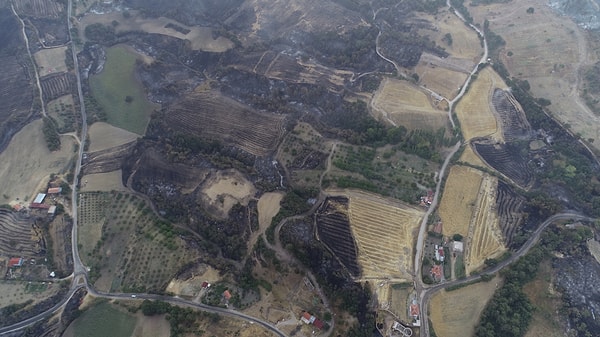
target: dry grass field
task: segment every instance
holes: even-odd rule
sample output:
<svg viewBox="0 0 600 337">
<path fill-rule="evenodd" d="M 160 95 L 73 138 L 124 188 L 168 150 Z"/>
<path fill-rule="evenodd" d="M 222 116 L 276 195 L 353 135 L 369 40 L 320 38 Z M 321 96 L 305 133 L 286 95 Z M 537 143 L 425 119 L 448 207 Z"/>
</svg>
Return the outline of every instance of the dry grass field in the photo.
<svg viewBox="0 0 600 337">
<path fill-rule="evenodd" d="M 469 226 L 479 193 L 480 188 L 483 178 L 483 173 L 473 168 L 462 166 L 452 166 L 449 173 L 439 208 L 440 217 L 443 223 L 443 227 L 444 235 L 450 236 L 457 233 L 467 237 L 469 230 Z"/>
<path fill-rule="evenodd" d="M 254 196 L 255 188 L 253 184 L 244 177 L 241 173 L 233 169 L 228 171 L 222 171 L 210 177 L 204 182 L 200 199 L 215 215 L 222 217 L 226 217 L 233 206 L 238 203 L 246 206 L 249 200 Z"/>
<path fill-rule="evenodd" d="M 483 49 L 478 36 L 476 32 L 467 26 L 455 15 L 445 8 L 439 10 L 435 16 L 424 14 L 419 15 L 431 23 L 436 29 L 422 29 L 419 33 L 423 35 L 428 35 L 431 40 L 435 41 L 437 45 L 442 46 L 453 58 L 464 59 L 470 61 L 469 71 L 474 67 L 481 57 L 483 53 Z M 444 37 L 447 33 L 451 35 L 452 42 L 450 45 Z"/>
<path fill-rule="evenodd" d="M 467 144 L 459 160 L 460 162 L 469 163 L 467 164 L 483 167 L 488 167 L 478 155 L 476 154 L 471 146 Z"/>
<path fill-rule="evenodd" d="M 397 125 L 402 125 L 410 129 L 438 129 L 442 127 L 446 127 L 448 123 L 447 112 L 436 108 L 432 104 L 432 99 L 430 95 L 409 82 L 385 78 L 371 103 L 372 108 L 381 114 L 384 120 L 391 121 Z"/>
<path fill-rule="evenodd" d="M 73 97 L 70 93 L 69 95 L 62 96 L 47 103 L 47 108 L 46 110 L 49 116 L 53 118 L 58 124 L 59 130 L 66 127 L 74 127 L 75 118 L 75 114 Z"/>
<path fill-rule="evenodd" d="M 64 47 L 60 47 L 48 49 L 42 49 L 33 55 L 39 71 L 39 76 L 42 77 L 48 75 L 67 71 L 67 67 L 65 61 L 67 47 L 65 45 Z"/>
<path fill-rule="evenodd" d="M 389 310 L 391 311 L 403 321 L 408 323 L 411 319 L 408 315 L 407 307 L 410 299 L 412 299 L 414 295 L 412 286 L 401 288 L 395 288 L 392 286 L 390 287 L 389 306 Z"/>
<path fill-rule="evenodd" d="M 0 203 L 6 203 L 17 198 L 27 202 L 37 193 L 51 173 L 61 173 L 66 172 L 69 163 L 75 154 L 75 142 L 71 136 L 61 136 L 61 149 L 51 153 L 48 149 L 42 131 L 42 120 L 36 120 L 26 126 L 14 136 L 7 148 L 0 155 L 0 163 L 10 163 L 10 165 L 0 165 Z"/>
<path fill-rule="evenodd" d="M 148 33 L 165 35 L 184 40 L 189 40 L 192 50 L 201 50 L 209 52 L 224 52 L 230 49 L 235 45 L 228 38 L 220 37 L 213 39 L 212 35 L 213 29 L 208 27 L 192 26 L 187 26 L 174 20 L 163 17 L 155 18 L 144 18 L 138 11 L 130 10 L 131 18 L 124 18 L 121 12 L 114 12 L 100 15 L 96 14 L 89 14 L 84 16 L 80 22 L 80 31 L 83 32 L 85 26 L 96 23 L 101 23 L 109 26 L 114 20 L 119 23 L 116 27 L 116 32 L 139 31 L 143 31 Z M 189 33 L 184 34 L 171 28 L 165 28 L 169 24 L 181 27 L 189 31 Z"/>
<path fill-rule="evenodd" d="M 20 281 L 16 281 L 0 280 L 0 308 L 3 308 L 9 305 L 23 303 L 31 299 L 35 303 L 39 302 L 57 293 L 59 289 L 59 284 L 47 284 L 45 285 L 37 282 L 33 282 L 28 285 L 28 282 Z"/>
<path fill-rule="evenodd" d="M 469 227 L 469 234 L 466 239 L 465 256 L 466 254 L 465 267 L 467 274 L 483 266 L 485 259 L 499 257 L 506 249 L 503 243 L 502 233 L 499 224 L 499 219 L 496 209 L 496 202 L 498 179 L 485 173 L 479 189 L 478 197 L 475 205 Z"/>
<path fill-rule="evenodd" d="M 430 89 L 451 101 L 458 94 L 460 85 L 465 81 L 468 76 L 468 71 L 465 71 L 470 63 L 462 60 L 442 59 L 436 56 L 430 54 L 424 53 L 414 71 L 419 75 L 419 84 Z"/>
<path fill-rule="evenodd" d="M 411 273 L 413 269 L 413 249 L 416 237 L 416 232 L 424 215 L 423 210 L 366 193 L 350 192 L 349 196 L 349 216 L 351 228 L 358 247 L 358 261 L 362 268 L 362 278 L 393 278 L 411 280 Z"/>
<path fill-rule="evenodd" d="M 472 84 L 466 95 L 459 102 L 455 109 L 458 118 L 460 122 L 461 128 L 464 138 L 468 141 L 475 137 L 479 137 L 490 136 L 499 141 L 503 140 L 500 123 L 497 122 L 491 103 L 492 93 L 495 88 L 505 88 L 506 86 L 502 80 L 491 67 L 486 67 L 479 73 L 478 77 Z"/>
<path fill-rule="evenodd" d="M 505 4 L 496 4 L 484 6 L 469 7 L 475 22 L 482 23 L 485 18 L 489 20 L 491 30 L 505 38 L 506 45 L 501 53 L 502 60 L 506 65 L 511 75 L 526 80 L 530 83 L 533 96 L 550 99 L 553 104 L 548 109 L 563 123 L 569 123 L 573 132 L 581 134 L 584 139 L 589 138 L 600 139 L 600 118 L 587 107 L 577 92 L 579 67 L 597 62 L 597 57 L 591 49 L 586 38 L 587 34 L 568 17 L 557 14 L 549 8 L 544 0 L 528 0 L 526 1 L 512 1 Z M 526 14 L 527 7 L 534 7 L 534 14 Z M 600 142 L 593 142 L 592 147 L 600 148 Z"/>
<path fill-rule="evenodd" d="M 535 279 L 524 286 L 523 290 L 536 309 L 532 312 L 532 319 L 525 337 L 560 337 L 565 336 L 564 328 L 561 328 L 564 319 L 556 309 L 562 307 L 562 294 L 555 291 L 552 282 L 553 273 L 550 260 L 546 260 L 541 263 Z"/>
<path fill-rule="evenodd" d="M 90 126 L 88 133 L 90 142 L 88 152 L 93 152 L 107 149 L 128 143 L 137 139 L 139 135 L 129 131 L 116 127 L 104 122 L 96 122 Z"/>
<path fill-rule="evenodd" d="M 429 306 L 430 317 L 432 324 L 437 336 L 442 337 L 473 336 L 475 327 L 484 308 L 493 295 L 500 280 L 497 277 L 488 282 L 480 282 L 451 292 L 441 291 L 434 295 L 431 299 Z"/>
<path fill-rule="evenodd" d="M 90 174 L 83 176 L 80 190 L 82 192 L 103 191 L 101 192 L 120 191 L 127 191 L 127 188 L 123 185 L 122 180 L 122 170 L 117 170 L 111 172 Z"/>
<path fill-rule="evenodd" d="M 179 296 L 184 296 L 196 298 L 201 290 L 203 281 L 213 284 L 221 280 L 222 278 L 219 273 L 220 272 L 209 265 L 203 264 L 199 264 L 192 274 L 192 277 L 184 280 L 176 279 L 171 280 L 165 290 Z"/>
</svg>

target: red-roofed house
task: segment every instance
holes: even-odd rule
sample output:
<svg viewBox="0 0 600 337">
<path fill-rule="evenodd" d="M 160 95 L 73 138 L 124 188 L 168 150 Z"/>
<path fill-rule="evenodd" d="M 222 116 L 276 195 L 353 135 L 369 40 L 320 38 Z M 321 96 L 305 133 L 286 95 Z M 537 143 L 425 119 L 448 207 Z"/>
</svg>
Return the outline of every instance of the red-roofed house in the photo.
<svg viewBox="0 0 600 337">
<path fill-rule="evenodd" d="M 204 281 L 201 286 L 203 288 L 207 288 L 209 287 L 209 283 L 205 281 Z"/>
<path fill-rule="evenodd" d="M 322 330 L 324 325 L 324 324 L 321 320 L 317 319 L 315 319 L 315 321 L 313 323 L 314 326 L 320 330 Z"/>
<path fill-rule="evenodd" d="M 62 192 L 62 188 L 60 187 L 52 187 L 54 188 L 50 188 L 47 190 L 47 194 L 57 194 Z"/>
<path fill-rule="evenodd" d="M 19 267 L 23 265 L 24 258 L 20 258 L 14 257 L 9 260 L 8 265 L 9 268 L 14 267 Z"/>
<path fill-rule="evenodd" d="M 230 290 L 225 290 L 223 293 L 223 298 L 224 296 L 225 300 L 230 300 L 232 296 L 230 292 L 228 291 Z"/>
<path fill-rule="evenodd" d="M 311 317 L 314 317 L 307 312 L 303 312 L 301 319 L 301 321 L 305 323 L 306 324 L 310 324 L 311 322 Z"/>
<path fill-rule="evenodd" d="M 442 272 L 443 272 L 442 265 L 434 265 L 431 269 L 430 274 L 431 272 L 432 277 L 437 281 L 441 280 Z"/>
<path fill-rule="evenodd" d="M 420 313 L 419 307 L 418 304 L 414 303 L 410 305 L 410 315 L 413 317 L 418 317 Z"/>
</svg>

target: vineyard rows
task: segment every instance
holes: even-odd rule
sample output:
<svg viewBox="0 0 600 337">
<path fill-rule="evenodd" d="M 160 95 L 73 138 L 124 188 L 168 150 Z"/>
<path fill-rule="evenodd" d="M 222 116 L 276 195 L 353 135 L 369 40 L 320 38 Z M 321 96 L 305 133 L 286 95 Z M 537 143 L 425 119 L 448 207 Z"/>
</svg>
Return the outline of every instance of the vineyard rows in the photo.
<svg viewBox="0 0 600 337">
<path fill-rule="evenodd" d="M 60 74 L 50 75 L 45 77 L 41 79 L 41 85 L 45 102 L 46 101 L 50 101 L 67 94 L 71 94 L 73 90 L 74 86 L 73 86 L 75 79 L 73 75 L 68 73 L 62 73 Z"/>
<path fill-rule="evenodd" d="M 412 270 L 412 257 L 415 238 L 414 233 L 418 228 L 423 215 L 421 210 L 405 207 L 399 207 L 383 203 L 381 201 L 358 197 L 351 197 L 349 207 L 349 216 L 352 230 L 358 246 L 358 260 L 363 272 L 362 278 L 386 278 L 390 277 L 410 279 L 410 274 Z"/>
<path fill-rule="evenodd" d="M 282 116 L 254 111 L 243 105 L 230 99 L 214 94 L 201 93 L 177 105 L 174 110 L 169 113 L 167 117 L 168 122 L 176 128 L 192 134 L 211 139 L 219 139 L 225 142 L 231 143 L 252 154 L 259 156 L 264 155 L 274 148 L 284 132 L 283 127 L 284 117 Z"/>
<path fill-rule="evenodd" d="M 356 277 L 360 275 L 360 270 L 357 259 L 357 250 L 350 226 L 347 212 L 348 202 L 347 198 L 328 198 L 321 206 L 317 212 L 316 217 L 318 235 L 320 240 L 330 248 L 330 249 L 351 274 Z"/>
<path fill-rule="evenodd" d="M 58 1 L 52 0 L 15 0 L 14 3 L 15 9 L 19 15 L 24 15 L 37 17 L 54 18 L 59 18 L 60 14 L 64 9 L 62 5 Z"/>
<path fill-rule="evenodd" d="M 500 227 L 507 246 L 510 246 L 516 230 L 523 220 L 521 212 L 525 200 L 511 189 L 509 185 L 499 180 L 498 188 L 497 201 L 498 216 L 500 221 Z"/>
<path fill-rule="evenodd" d="M 519 104 L 509 92 L 499 89 L 495 89 L 492 96 L 492 103 L 496 111 L 500 116 L 505 141 L 509 142 L 530 134 L 531 128 Z"/>
<path fill-rule="evenodd" d="M 516 150 L 511 152 L 507 145 L 501 144 L 489 144 L 474 142 L 475 150 L 486 163 L 522 187 L 527 189 L 533 182 L 534 178 L 533 174 L 528 167 L 526 162 L 519 154 Z"/>
<path fill-rule="evenodd" d="M 9 256 L 29 257 L 40 253 L 42 249 L 39 243 L 32 240 L 32 226 L 29 220 L 22 215 L 22 214 L 3 209 L 0 209 L 0 255 Z"/>
</svg>

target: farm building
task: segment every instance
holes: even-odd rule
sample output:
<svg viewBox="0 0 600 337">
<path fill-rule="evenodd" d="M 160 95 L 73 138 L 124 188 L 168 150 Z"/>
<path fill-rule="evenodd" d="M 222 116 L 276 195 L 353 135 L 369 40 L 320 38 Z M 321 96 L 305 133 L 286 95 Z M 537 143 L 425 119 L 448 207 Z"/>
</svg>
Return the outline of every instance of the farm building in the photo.
<svg viewBox="0 0 600 337">
<path fill-rule="evenodd" d="M 33 204 L 39 204 L 43 203 L 44 199 L 45 199 L 46 195 L 45 193 L 38 193 L 36 197 L 33 202 Z"/>
<path fill-rule="evenodd" d="M 306 324 L 311 324 L 317 328 L 321 330 L 322 330 L 324 326 L 324 322 L 316 318 L 316 317 L 305 311 L 304 311 L 300 319 L 300 320 Z"/>
<path fill-rule="evenodd" d="M 47 213 L 51 215 L 54 215 L 56 212 L 57 206 L 53 205 L 49 207 Z"/>
<path fill-rule="evenodd" d="M 435 265 L 431 268 L 430 273 L 433 279 L 437 281 L 441 280 L 442 274 L 443 272 L 442 265 Z"/>
<path fill-rule="evenodd" d="M 302 316 L 301 317 L 301 321 L 305 323 L 306 324 L 310 324 L 310 320 L 313 316 L 311 315 L 307 312 L 303 312 Z"/>
<path fill-rule="evenodd" d="M 32 209 L 49 209 L 50 207 L 51 206 L 46 204 L 40 203 L 32 203 L 28 206 Z"/>
<path fill-rule="evenodd" d="M 208 288 L 210 287 L 210 283 L 209 283 L 205 281 L 201 284 L 202 289 L 203 288 Z"/>
<path fill-rule="evenodd" d="M 23 265 L 24 259 L 22 258 L 14 257 L 9 260 L 8 265 L 9 268 L 16 267 L 20 267 Z"/>
<path fill-rule="evenodd" d="M 322 330 L 324 326 L 324 324 L 321 320 L 317 319 L 315 319 L 313 323 L 313 327 L 314 325 L 317 329 Z"/>
<path fill-rule="evenodd" d="M 458 252 L 462 253 L 464 251 L 464 247 L 463 242 L 459 241 L 453 241 L 452 244 L 452 249 L 454 252 Z"/>
<path fill-rule="evenodd" d="M 445 256 L 444 249 L 442 246 L 436 245 L 435 246 L 435 259 L 440 262 L 444 262 Z"/>
<path fill-rule="evenodd" d="M 54 188 L 50 188 L 47 190 L 47 194 L 58 194 L 62 192 L 62 188 L 60 187 L 52 187 Z"/>
<path fill-rule="evenodd" d="M 228 301 L 229 300 L 230 300 L 232 296 L 230 292 L 228 291 L 230 290 L 225 290 L 223 293 L 223 298 Z"/>
</svg>

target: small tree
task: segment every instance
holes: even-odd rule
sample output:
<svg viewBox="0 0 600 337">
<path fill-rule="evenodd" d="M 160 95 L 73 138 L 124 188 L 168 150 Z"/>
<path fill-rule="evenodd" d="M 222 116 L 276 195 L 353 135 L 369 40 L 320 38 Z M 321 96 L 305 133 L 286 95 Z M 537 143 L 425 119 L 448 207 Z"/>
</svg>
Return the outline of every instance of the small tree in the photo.
<svg viewBox="0 0 600 337">
<path fill-rule="evenodd" d="M 529 7 L 526 11 L 528 14 L 532 14 L 534 13 L 534 9 L 533 7 Z"/>
<path fill-rule="evenodd" d="M 454 234 L 452 238 L 455 241 L 462 241 L 463 237 L 462 235 L 457 233 L 458 234 Z"/>
</svg>

